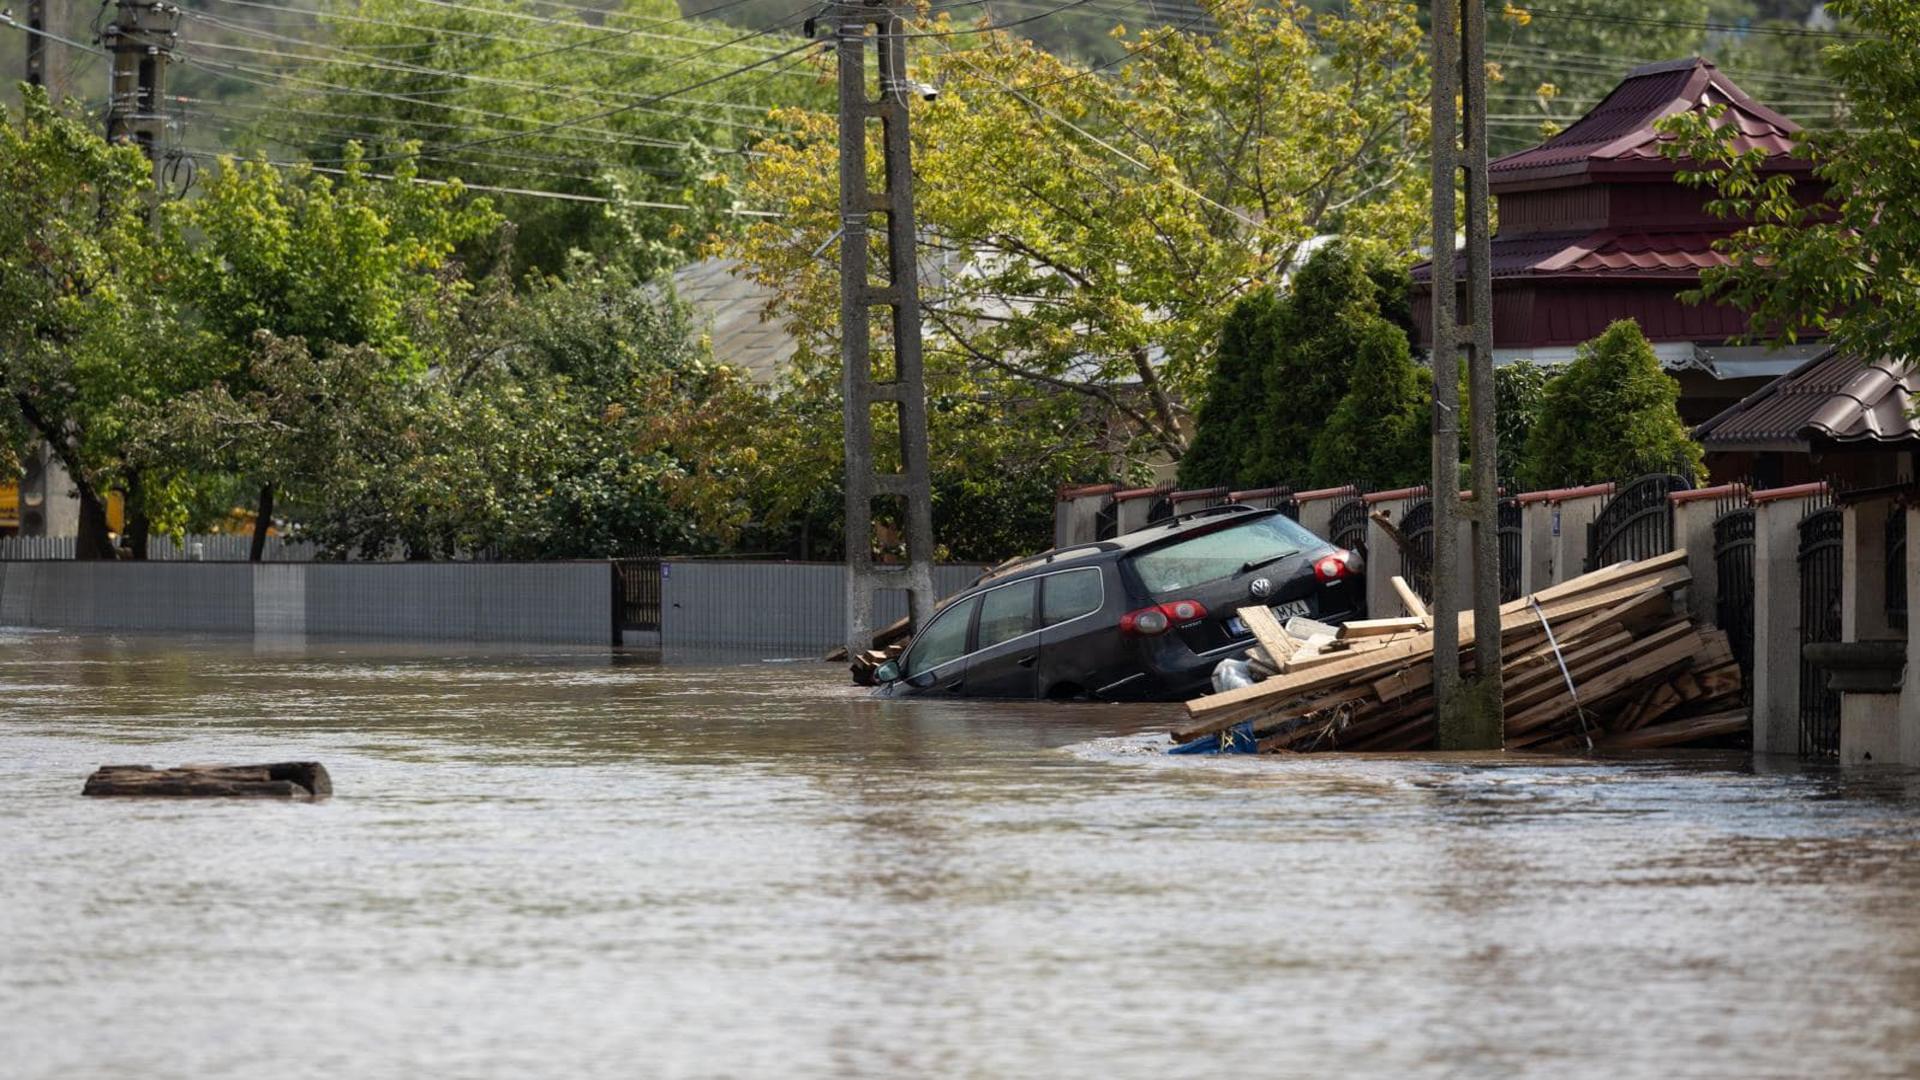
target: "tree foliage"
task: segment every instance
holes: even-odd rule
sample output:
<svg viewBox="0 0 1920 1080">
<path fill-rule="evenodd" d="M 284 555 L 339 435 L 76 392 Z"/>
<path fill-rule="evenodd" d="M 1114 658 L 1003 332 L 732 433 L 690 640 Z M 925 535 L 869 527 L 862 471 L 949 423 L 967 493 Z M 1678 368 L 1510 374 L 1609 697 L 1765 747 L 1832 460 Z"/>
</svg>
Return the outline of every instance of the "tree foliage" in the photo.
<svg viewBox="0 0 1920 1080">
<path fill-rule="evenodd" d="M 1677 472 L 1695 479 L 1701 474 L 1702 451 L 1690 437 L 1678 414 L 1679 383 L 1663 371 L 1652 347 L 1636 323 L 1629 319 L 1614 322 L 1597 338 L 1578 347 L 1575 359 L 1548 381 L 1538 417 L 1528 439 L 1520 476 L 1527 487 L 1541 489 L 1626 479 L 1650 472 Z"/>
<path fill-rule="evenodd" d="M 1288 283 L 1284 295 L 1264 290 L 1239 301 L 1225 322 L 1214 373 L 1195 426 L 1192 451 L 1181 462 L 1181 481 L 1189 486 L 1234 485 L 1243 487 L 1397 481 L 1419 455 L 1406 450 L 1404 409 L 1410 405 L 1405 380 L 1418 378 L 1405 331 L 1382 310 L 1404 315 L 1405 270 L 1366 257 L 1351 245 L 1337 242 L 1318 248 Z M 1364 364 L 1367 388 L 1347 406 L 1339 440 L 1360 440 L 1364 445 L 1338 445 L 1329 420 L 1347 401 Z M 1364 424 L 1377 419 L 1390 430 L 1370 437 Z M 1366 392 L 1388 395 L 1381 400 L 1365 400 Z M 1411 392 L 1424 396 L 1424 383 Z"/>
<path fill-rule="evenodd" d="M 748 145 L 776 131 L 766 120 L 770 105 L 825 104 L 830 93 L 814 72 L 782 61 L 704 91 L 670 92 L 804 43 L 783 34 L 743 42 L 732 28 L 682 18 L 671 0 L 625 0 L 597 13 L 594 26 L 531 0 L 493 0 L 438 6 L 398 0 L 366 0 L 347 18 L 333 19 L 334 54 L 298 77 L 284 101 L 290 112 L 259 125 L 257 137 L 294 146 L 318 162 L 344 162 L 353 143 L 367 145 L 377 161 L 410 160 L 424 177 L 579 197 L 573 199 L 494 193 L 517 227 L 516 268 L 558 273 L 577 249 L 646 277 L 684 261 L 713 231 L 732 227 L 739 198 L 738 178 Z"/>
<path fill-rule="evenodd" d="M 136 148 L 108 146 L 81 118 L 55 111 L 41 91 L 28 89 L 19 112 L 6 112 L 0 125 L 0 416 L 10 453 L 31 435 L 44 440 L 74 481 L 81 502 L 81 534 L 76 548 L 81 557 L 112 557 L 104 510 L 106 491 L 124 477 L 125 434 L 118 407 L 123 399 L 156 400 L 177 372 L 146 342 L 163 338 L 151 331 L 167 317 L 167 305 L 154 289 L 154 264 L 145 217 L 150 166 Z"/>
<path fill-rule="evenodd" d="M 1503 484 L 1515 483 L 1522 474 L 1527 445 L 1544 407 L 1552 375 L 1547 369 L 1529 361 L 1521 360 L 1499 366 L 1495 371 L 1497 474 Z"/>
<path fill-rule="evenodd" d="M 1713 188 L 1710 211 L 1752 224 L 1715 246 L 1728 257 L 1728 265 L 1706 269 L 1696 299 L 1731 304 L 1750 312 L 1749 338 L 1792 341 L 1802 334 L 1828 334 L 1833 342 L 1863 357 L 1920 356 L 1920 154 L 1915 151 L 1915 131 L 1920 129 L 1920 85 L 1911 76 L 1920 66 L 1920 8 L 1890 0 L 1836 0 L 1828 8 L 1868 35 L 1828 46 L 1825 54 L 1829 70 L 1846 91 L 1849 111 L 1845 126 L 1802 132 L 1793 154 L 1812 162 L 1817 184 L 1794 184 L 1791 173 L 1767 170 L 1764 150 L 1736 151 L 1734 125 L 1722 123 L 1723 108 L 1673 117 L 1662 124 L 1676 140 L 1668 152 L 1701 164 L 1680 174 L 1683 180 Z"/>
<path fill-rule="evenodd" d="M 1222 321 L 1235 299 L 1283 275 L 1313 236 L 1336 231 L 1369 238 L 1387 251 L 1409 251 L 1421 230 L 1426 171 L 1416 148 L 1424 145 L 1427 89 L 1422 38 L 1409 5 L 1357 0 L 1350 16 L 1312 18 L 1304 7 L 1230 0 L 1211 9 L 1218 30 L 1205 36 L 1164 29 L 1125 37 L 1129 58 L 1106 76 L 1073 66 L 1002 33 L 931 39 L 913 57 L 916 78 L 945 86 L 936 102 L 916 104 L 913 130 L 918 218 L 937 274 L 926 294 L 930 362 L 1047 394 L 1072 393 L 1113 422 L 1094 426 L 1110 453 L 1185 453 L 1190 403 L 1207 381 Z M 802 342 L 802 368 L 827 369 L 836 353 L 837 275 L 819 253 L 838 229 L 836 124 L 830 115 L 786 113 L 795 135 L 770 145 L 748 172 L 750 202 L 784 207 L 783 219 L 753 225 L 728 249 L 777 294 L 772 313 L 789 319 Z M 956 29 L 942 15 L 918 28 L 948 34 Z M 876 277 L 886 252 L 875 244 Z"/>
<path fill-rule="evenodd" d="M 1352 313 L 1342 317 L 1355 323 L 1347 333 L 1356 346 L 1347 389 L 1314 442 L 1312 475 L 1316 484 L 1336 484 L 1359 479 L 1381 489 L 1422 483 L 1431 472 L 1431 373 L 1413 363 L 1406 334 L 1385 318 Z"/>
</svg>

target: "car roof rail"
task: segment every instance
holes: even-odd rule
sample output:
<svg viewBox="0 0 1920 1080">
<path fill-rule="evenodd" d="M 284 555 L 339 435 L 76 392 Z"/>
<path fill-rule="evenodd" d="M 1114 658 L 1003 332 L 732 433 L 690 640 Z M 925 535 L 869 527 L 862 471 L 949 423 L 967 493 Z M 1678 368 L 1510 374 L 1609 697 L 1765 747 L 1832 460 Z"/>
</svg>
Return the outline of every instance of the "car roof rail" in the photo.
<svg viewBox="0 0 1920 1080">
<path fill-rule="evenodd" d="M 1166 522 L 1169 527 L 1201 517 L 1229 513 L 1261 511 L 1268 508 L 1257 507 L 1236 503 L 1224 503 L 1176 515 Z"/>
</svg>

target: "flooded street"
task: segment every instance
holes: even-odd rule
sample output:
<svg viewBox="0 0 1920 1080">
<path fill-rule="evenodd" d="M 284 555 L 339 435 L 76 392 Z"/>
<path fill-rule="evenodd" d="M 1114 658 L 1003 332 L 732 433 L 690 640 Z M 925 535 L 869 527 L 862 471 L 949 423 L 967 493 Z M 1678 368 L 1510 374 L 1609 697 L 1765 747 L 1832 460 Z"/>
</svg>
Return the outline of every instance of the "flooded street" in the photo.
<svg viewBox="0 0 1920 1080">
<path fill-rule="evenodd" d="M 1544 758 L 1170 758 L 1154 752 L 1178 708 L 871 701 L 825 664 L 671 668 L 591 652 L 526 654 L 31 636 L 0 637 L 0 1074 L 10 1078 L 1177 1077 L 1858 1077 L 1920 1074 L 1920 773 L 1752 768 L 1745 755 L 1691 755 L 1597 763 Z M 320 805 L 81 799 L 80 783 L 97 764 L 322 760 L 338 794 Z"/>
</svg>

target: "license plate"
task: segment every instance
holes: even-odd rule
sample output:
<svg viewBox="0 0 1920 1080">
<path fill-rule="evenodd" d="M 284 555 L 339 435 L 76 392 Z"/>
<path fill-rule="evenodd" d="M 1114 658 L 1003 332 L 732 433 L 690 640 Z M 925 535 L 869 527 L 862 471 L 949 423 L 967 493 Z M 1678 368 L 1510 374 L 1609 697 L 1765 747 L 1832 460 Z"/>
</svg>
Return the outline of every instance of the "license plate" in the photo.
<svg viewBox="0 0 1920 1080">
<path fill-rule="evenodd" d="M 1275 605 L 1270 609 L 1281 622 L 1293 617 L 1310 615 L 1310 603 L 1305 600 L 1297 600 Z M 1236 637 L 1246 635 L 1248 631 L 1243 620 L 1236 615 L 1229 618 L 1227 624 L 1230 634 Z"/>
</svg>

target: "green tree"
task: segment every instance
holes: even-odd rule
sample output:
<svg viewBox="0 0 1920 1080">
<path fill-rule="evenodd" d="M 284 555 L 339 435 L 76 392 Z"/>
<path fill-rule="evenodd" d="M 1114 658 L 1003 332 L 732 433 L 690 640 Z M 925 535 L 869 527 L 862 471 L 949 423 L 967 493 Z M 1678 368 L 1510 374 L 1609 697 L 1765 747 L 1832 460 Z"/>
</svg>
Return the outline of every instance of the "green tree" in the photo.
<svg viewBox="0 0 1920 1080">
<path fill-rule="evenodd" d="M 1495 371 L 1497 474 L 1504 484 L 1516 484 L 1522 473 L 1526 448 L 1545 404 L 1551 373 L 1541 366 L 1522 360 L 1500 366 Z"/>
<path fill-rule="evenodd" d="M 1179 476 L 1183 487 L 1257 486 L 1259 479 L 1250 475 L 1250 457 L 1261 440 L 1259 428 L 1268 401 L 1268 368 L 1279 349 L 1275 335 L 1283 306 L 1273 288 L 1262 288 L 1238 300 L 1225 318 L 1204 397 L 1198 409 L 1188 452 L 1179 461 Z"/>
<path fill-rule="evenodd" d="M 1343 318 L 1353 324 L 1344 335 L 1356 345 L 1346 391 L 1314 440 L 1311 477 L 1316 484 L 1333 485 L 1359 479 L 1381 488 L 1420 484 L 1430 472 L 1430 373 L 1413 362 L 1406 335 L 1388 319 L 1352 312 Z"/>
<path fill-rule="evenodd" d="M 1026 384 L 1026 396 L 1073 394 L 1118 423 L 1092 425 L 1108 454 L 1180 456 L 1186 452 L 1190 404 L 1208 380 L 1223 319 L 1236 299 L 1281 276 L 1313 237 L 1335 232 L 1368 239 L 1388 251 L 1410 251 L 1422 229 L 1427 173 L 1417 149 L 1424 145 L 1428 90 L 1423 39 L 1409 5 L 1356 0 L 1347 16 L 1313 16 L 1306 8 L 1228 0 L 1210 8 L 1215 30 L 1204 36 L 1168 28 L 1125 37 L 1129 58 L 1103 77 L 1000 33 L 923 38 L 914 55 L 915 77 L 945 86 L 936 102 L 916 103 L 913 129 L 918 220 L 942 273 L 924 297 L 930 363 L 978 377 Z M 777 295 L 773 308 L 802 342 L 797 366 L 811 377 L 832 378 L 837 368 L 837 274 L 818 254 L 837 230 L 837 125 L 830 115 L 786 112 L 793 137 L 767 144 L 748 172 L 749 202 L 785 208 L 784 218 L 752 225 L 728 250 Z M 958 30 L 942 16 L 915 28 L 945 34 Z"/>
<path fill-rule="evenodd" d="M 426 361 L 412 341 L 415 309 L 436 307 L 447 291 L 460 291 L 459 274 L 450 265 L 456 246 L 496 230 L 500 220 L 486 201 L 466 199 L 458 183 L 441 186 L 417 185 L 411 164 L 400 162 L 390 180 L 374 179 L 367 167 L 353 159 L 339 178 L 300 169 L 285 170 L 265 162 L 223 159 L 211 173 L 200 198 L 168 204 L 163 233 L 173 292 L 193 314 L 216 362 L 214 383 L 240 401 L 267 387 L 260 365 L 296 352 L 259 348 L 260 339 L 300 339 L 315 354 L 326 355 L 335 347 L 367 346 L 391 365 L 394 378 L 420 370 Z M 244 475 L 259 493 L 252 557 L 260 559 L 277 500 L 290 478 L 269 447 L 242 447 L 238 436 L 209 444 L 233 450 L 228 460 L 203 462 L 204 466 Z M 243 427 L 238 434 L 262 434 L 262 428 Z"/>
<path fill-rule="evenodd" d="M 1663 371 L 1650 343 L 1633 320 L 1613 322 L 1599 337 L 1580 346 L 1573 361 L 1549 380 L 1540 412 L 1528 439 L 1520 477 L 1529 488 L 1541 489 L 1628 478 L 1646 473 L 1675 471 L 1697 478 L 1701 473 L 1702 453 L 1678 415 L 1679 383 Z"/>
<path fill-rule="evenodd" d="M 1710 211 L 1752 224 L 1715 246 L 1729 259 L 1726 265 L 1705 270 L 1695 299 L 1734 305 L 1749 312 L 1749 339 L 1791 341 L 1803 334 L 1826 334 L 1833 343 L 1862 357 L 1920 356 L 1920 152 L 1916 152 L 1914 131 L 1920 130 L 1920 86 L 1910 76 L 1920 68 L 1920 8 L 1893 0 L 1836 0 L 1827 7 L 1863 35 L 1834 43 L 1824 51 L 1829 72 L 1844 90 L 1849 110 L 1844 126 L 1803 132 L 1792 153 L 1812 163 L 1817 184 L 1795 184 L 1790 173 L 1766 172 L 1764 149 L 1736 150 L 1734 125 L 1721 125 L 1722 108 L 1671 117 L 1662 128 L 1675 137 L 1668 153 L 1701 164 L 1680 178 L 1713 189 Z"/>
<path fill-rule="evenodd" d="M 483 0 L 455 5 L 424 5 L 408 0 L 367 0 L 346 13 L 322 14 L 334 37 L 316 63 L 282 78 L 292 84 L 251 132 L 264 147 L 289 146 L 320 164 L 340 164 L 360 142 L 382 166 L 405 159 L 424 177 L 506 189 L 491 193 L 517 228 L 514 279 L 530 269 L 559 274 L 577 249 L 646 277 L 685 261 L 713 232 L 736 226 L 740 176 L 749 146 L 780 131 L 766 116 L 772 105 L 829 105 L 833 89 L 798 51 L 812 46 L 791 31 L 743 41 L 734 28 L 682 17 L 671 0 L 624 0 L 595 10 L 592 23 L 536 0 Z M 748 74 L 691 91 L 689 85 L 747 65 L 760 65 Z M 221 61 L 218 68 L 253 78 L 272 73 L 240 61 Z M 468 253 L 475 262 L 495 251 L 479 247 Z"/>
<path fill-rule="evenodd" d="M 1181 462 L 1182 481 L 1191 485 L 1232 484 L 1247 486 L 1385 481 L 1386 474 L 1361 473 L 1329 474 L 1328 469 L 1399 461 L 1398 449 L 1330 451 L 1323 446 L 1329 418 L 1347 397 L 1356 366 L 1367 349 L 1397 336 L 1402 357 L 1410 355 L 1401 319 L 1407 317 L 1405 270 L 1391 262 L 1365 256 L 1356 245 L 1342 242 L 1320 246 L 1290 279 L 1284 295 L 1262 290 L 1241 301 L 1225 322 L 1207 397 L 1201 404 L 1190 450 Z M 1399 397 L 1378 404 L 1383 416 L 1399 409 Z M 1393 382 L 1385 372 L 1375 371 L 1375 379 Z"/>
<path fill-rule="evenodd" d="M 106 491 L 125 476 L 123 400 L 160 396 L 173 373 L 154 343 L 168 339 L 171 311 L 153 289 L 154 259 L 146 217 L 150 167 L 135 147 L 111 147 L 79 117 L 56 112 L 39 89 L 26 89 L 21 109 L 0 116 L 0 420 L 9 448 L 35 436 L 45 441 L 72 479 L 80 501 L 79 558 L 113 558 L 105 511 Z"/>
</svg>

